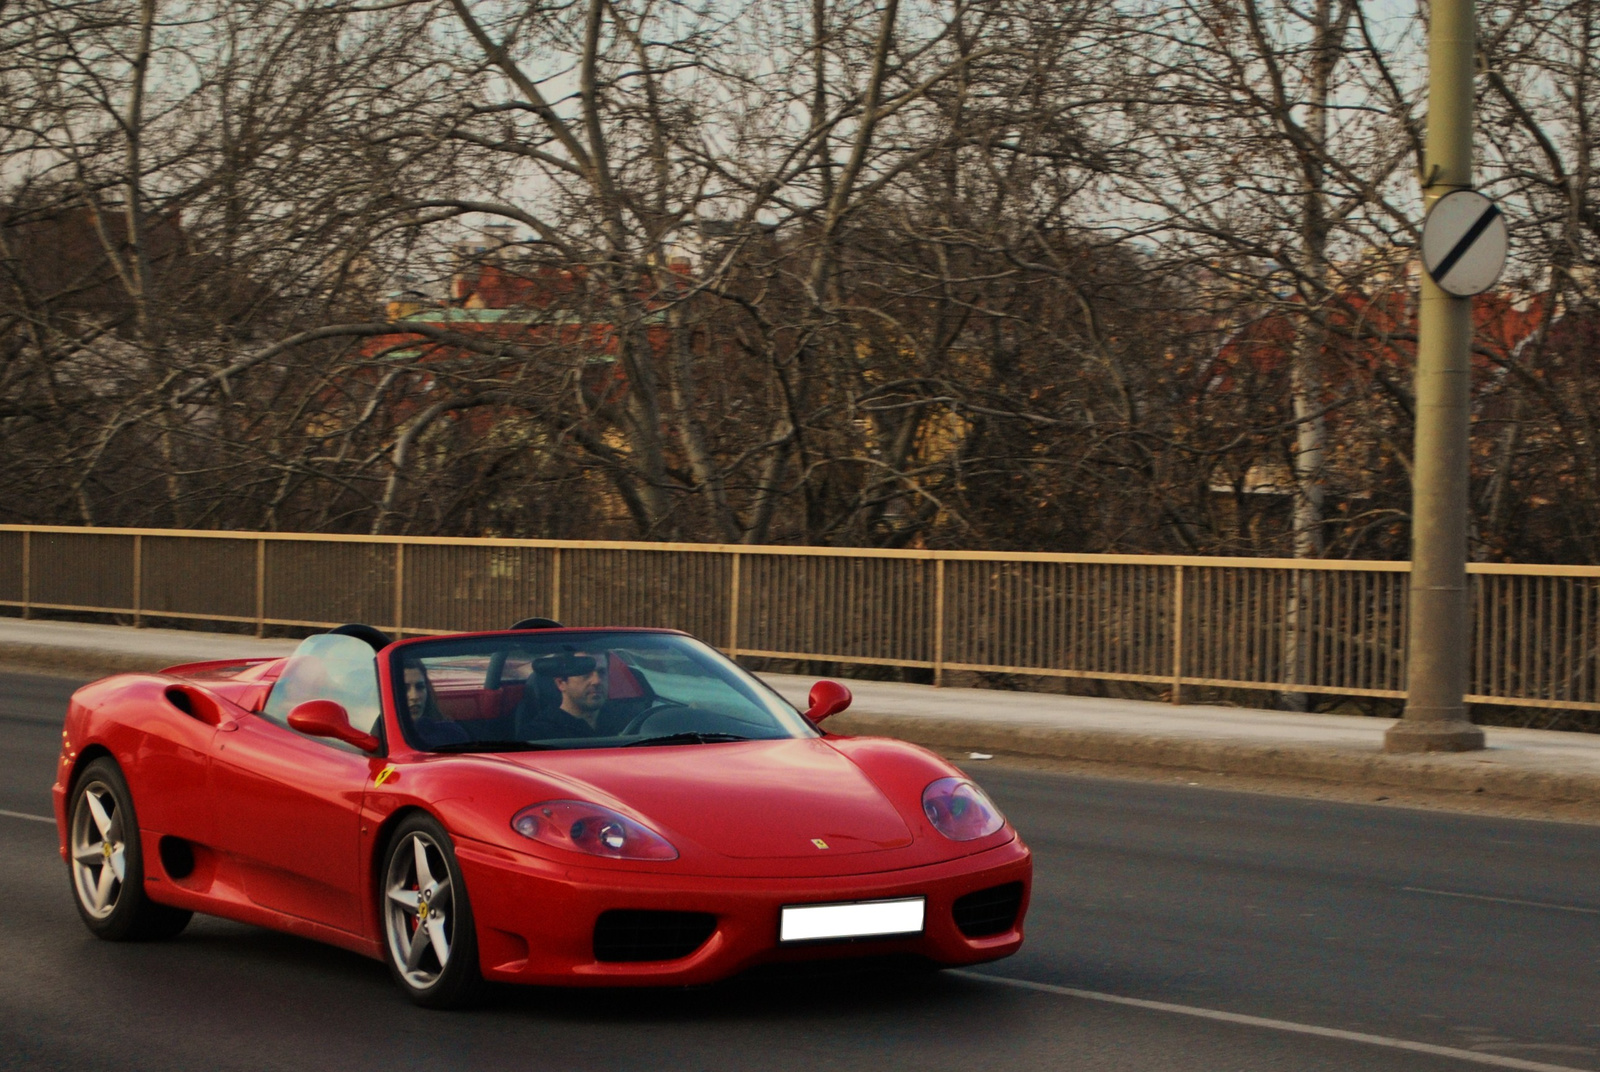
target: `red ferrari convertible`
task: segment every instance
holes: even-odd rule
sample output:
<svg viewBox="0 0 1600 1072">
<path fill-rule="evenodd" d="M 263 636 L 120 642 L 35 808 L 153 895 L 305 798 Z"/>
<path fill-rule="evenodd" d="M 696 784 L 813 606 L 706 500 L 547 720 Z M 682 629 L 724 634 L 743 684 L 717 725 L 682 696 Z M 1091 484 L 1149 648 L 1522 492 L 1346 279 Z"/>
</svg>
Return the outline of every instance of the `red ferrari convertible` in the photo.
<svg viewBox="0 0 1600 1072">
<path fill-rule="evenodd" d="M 67 714 L 53 801 L 78 911 L 91 932 L 108 939 L 173 937 L 196 910 L 308 936 L 383 959 L 413 1001 L 438 1008 L 470 1003 L 485 980 L 566 985 L 700 984 L 771 962 L 892 956 L 952 967 L 1005 957 L 1019 949 L 1031 882 L 1031 853 L 984 792 L 938 756 L 900 741 L 828 735 L 817 725 L 851 701 L 843 685 L 819 681 L 804 714 L 712 648 L 680 632 L 637 629 L 567 629 L 538 618 L 507 631 L 393 641 L 372 627 L 352 626 L 308 638 L 289 658 L 200 663 L 103 679 L 76 692 Z"/>
</svg>

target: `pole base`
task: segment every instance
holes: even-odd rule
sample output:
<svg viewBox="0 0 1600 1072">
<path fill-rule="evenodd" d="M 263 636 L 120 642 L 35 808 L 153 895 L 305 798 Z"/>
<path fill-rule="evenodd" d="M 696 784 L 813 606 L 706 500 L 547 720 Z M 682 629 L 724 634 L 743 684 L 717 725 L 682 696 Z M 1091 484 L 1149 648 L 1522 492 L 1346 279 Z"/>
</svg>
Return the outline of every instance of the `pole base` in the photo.
<svg viewBox="0 0 1600 1072">
<path fill-rule="evenodd" d="M 1419 720 L 1401 719 L 1385 733 L 1384 752 L 1393 753 L 1461 752 L 1485 749 L 1484 730 L 1470 722 L 1457 720 Z"/>
</svg>

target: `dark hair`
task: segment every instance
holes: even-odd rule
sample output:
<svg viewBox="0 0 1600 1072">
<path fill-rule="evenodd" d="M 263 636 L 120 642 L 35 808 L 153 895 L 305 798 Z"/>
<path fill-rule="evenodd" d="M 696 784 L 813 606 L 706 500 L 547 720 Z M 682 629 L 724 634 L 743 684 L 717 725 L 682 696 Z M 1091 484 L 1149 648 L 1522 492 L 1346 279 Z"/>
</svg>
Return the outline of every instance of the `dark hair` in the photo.
<svg viewBox="0 0 1600 1072">
<path fill-rule="evenodd" d="M 533 662 L 533 669 L 536 674 L 554 678 L 563 678 L 589 674 L 597 668 L 598 662 L 595 656 L 566 652 L 539 657 Z"/>
</svg>

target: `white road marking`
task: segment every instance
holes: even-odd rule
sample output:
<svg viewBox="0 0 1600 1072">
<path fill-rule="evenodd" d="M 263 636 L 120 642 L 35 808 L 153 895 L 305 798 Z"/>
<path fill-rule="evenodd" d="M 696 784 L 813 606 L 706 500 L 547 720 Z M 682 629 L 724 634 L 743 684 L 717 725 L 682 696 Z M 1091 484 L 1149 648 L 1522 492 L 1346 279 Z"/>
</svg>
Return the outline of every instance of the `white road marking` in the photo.
<svg viewBox="0 0 1600 1072">
<path fill-rule="evenodd" d="M 53 824 L 56 822 L 55 818 L 51 817 L 0 809 L 0 816 L 15 818 Z"/>
<path fill-rule="evenodd" d="M 1600 909 L 1492 896 L 1408 886 L 1401 888 L 1405 891 L 1441 896 L 1501 903 L 1579 913 L 1600 915 Z"/>
<path fill-rule="evenodd" d="M 1021 989 L 1242 1025 L 1451 1058 L 1476 1064 L 1534 1072 L 1588 1072 L 1576 1068 L 1420 1042 L 1157 1001 L 1134 998 L 957 969 L 951 973 L 965 978 L 996 983 Z"/>
</svg>

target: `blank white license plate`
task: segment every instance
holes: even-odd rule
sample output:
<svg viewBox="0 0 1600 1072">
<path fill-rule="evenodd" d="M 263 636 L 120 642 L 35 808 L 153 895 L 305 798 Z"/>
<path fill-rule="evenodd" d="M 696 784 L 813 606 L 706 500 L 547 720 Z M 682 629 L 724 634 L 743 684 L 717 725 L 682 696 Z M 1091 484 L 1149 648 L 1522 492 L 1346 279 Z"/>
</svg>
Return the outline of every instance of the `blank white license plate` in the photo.
<svg viewBox="0 0 1600 1072">
<path fill-rule="evenodd" d="M 780 919 L 780 942 L 795 942 L 828 939 L 917 934 L 923 932 L 925 912 L 925 897 L 915 897 L 892 900 L 833 904 L 783 906 Z"/>
</svg>

